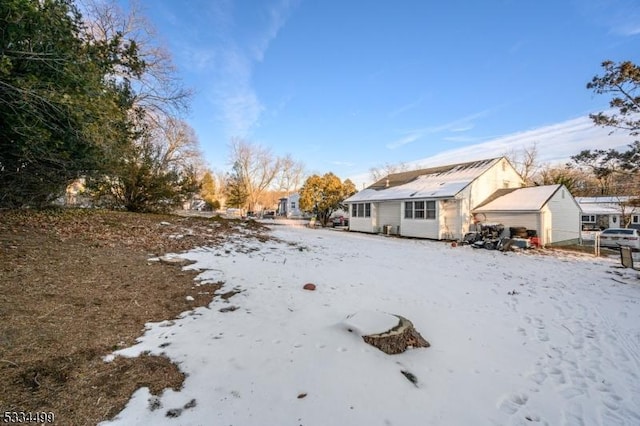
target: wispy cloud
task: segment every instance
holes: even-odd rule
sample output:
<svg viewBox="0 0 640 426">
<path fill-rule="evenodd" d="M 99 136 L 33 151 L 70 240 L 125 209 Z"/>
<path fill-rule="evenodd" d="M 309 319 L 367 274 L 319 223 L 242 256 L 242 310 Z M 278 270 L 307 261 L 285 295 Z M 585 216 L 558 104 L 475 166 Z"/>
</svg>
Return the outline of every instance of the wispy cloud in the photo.
<svg viewBox="0 0 640 426">
<path fill-rule="evenodd" d="M 640 34 L 640 24 L 634 23 L 629 23 L 631 24 L 621 26 L 618 30 L 621 35 L 628 36 L 632 36 Z"/>
<path fill-rule="evenodd" d="M 634 140 L 626 133 L 621 131 L 610 134 L 610 129 L 595 126 L 587 115 L 571 120 L 526 131 L 515 133 L 459 148 L 445 151 L 430 157 L 418 159 L 406 163 L 410 166 L 417 167 L 428 167 L 489 158 L 500 156 L 511 151 L 529 147 L 536 143 L 539 163 L 562 164 L 569 161 L 570 157 L 585 149 L 623 149 Z M 367 172 L 349 177 L 359 188 L 370 183 L 370 177 Z"/>
<path fill-rule="evenodd" d="M 423 100 L 422 96 L 420 98 L 414 101 L 401 106 L 394 110 L 389 113 L 388 116 L 392 118 L 400 115 L 406 112 L 416 108 L 422 104 Z"/>
<path fill-rule="evenodd" d="M 489 158 L 502 155 L 510 151 L 529 147 L 536 142 L 539 157 L 538 160 L 542 163 L 555 163 L 568 161 L 570 157 L 585 149 L 597 149 L 620 148 L 632 142 L 628 134 L 621 131 L 610 135 L 610 129 L 595 126 L 589 117 L 581 117 L 560 123 L 508 135 L 477 144 L 443 152 L 434 156 L 417 160 L 415 164 L 431 165 L 446 164 L 484 158 Z"/>
<path fill-rule="evenodd" d="M 392 150 L 400 147 L 414 142 L 419 139 L 423 136 L 423 132 L 419 131 L 415 131 L 401 138 L 386 145 L 387 148 Z"/>
<path fill-rule="evenodd" d="M 213 43 L 207 51 L 215 53 L 208 56 L 205 50 L 197 51 L 199 59 L 215 71 L 211 77 L 212 83 L 215 87 L 212 93 L 213 101 L 218 111 L 216 115 L 224 128 L 227 137 L 246 137 L 258 123 L 265 110 L 252 84 L 252 78 L 254 67 L 263 60 L 268 48 L 285 24 L 298 1 L 281 0 L 267 5 L 266 20 L 259 25 L 252 28 L 252 33 L 241 37 L 233 32 L 234 11 L 232 5 L 226 2 L 222 3 L 223 7 L 218 4 L 213 12 L 217 21 L 222 24 Z"/>
<path fill-rule="evenodd" d="M 252 56 L 255 61 L 262 61 L 265 53 L 269 45 L 277 36 L 279 31 L 285 24 L 293 8 L 297 5 L 298 1 L 294 0 L 280 0 L 279 2 L 268 6 L 268 10 L 269 18 L 268 23 L 265 29 L 259 33 L 249 47 Z"/>
<path fill-rule="evenodd" d="M 609 29 L 612 34 L 623 36 L 634 36 L 640 34 L 640 8 L 636 0 L 583 0 L 576 3 L 584 15 L 590 20 L 598 25 Z"/>
<path fill-rule="evenodd" d="M 388 149 L 393 150 L 419 140 L 425 136 L 445 132 L 463 132 L 472 129 L 474 126 L 474 121 L 480 118 L 487 116 L 493 109 L 487 109 L 443 124 L 417 129 L 412 130 L 408 132 L 402 137 L 385 145 Z"/>
<path fill-rule="evenodd" d="M 626 36 L 634 36 L 640 33 L 640 9 L 637 0 L 615 0 L 609 7 L 605 16 L 612 32 L 619 35 Z"/>
</svg>

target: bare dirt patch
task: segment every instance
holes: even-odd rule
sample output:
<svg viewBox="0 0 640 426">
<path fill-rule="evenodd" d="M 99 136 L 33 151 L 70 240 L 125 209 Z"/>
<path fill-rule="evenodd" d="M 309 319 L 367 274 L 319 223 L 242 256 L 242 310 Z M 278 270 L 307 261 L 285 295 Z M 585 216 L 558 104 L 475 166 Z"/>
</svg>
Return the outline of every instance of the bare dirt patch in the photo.
<svg viewBox="0 0 640 426">
<path fill-rule="evenodd" d="M 184 378 L 178 368 L 164 357 L 146 356 L 133 359 L 119 358 L 108 364 L 101 358 L 119 348 L 132 345 L 143 332 L 145 323 L 174 318 L 180 313 L 209 303 L 220 286 L 215 284 L 199 286 L 194 282 L 195 272 L 182 270 L 181 266 L 149 261 L 151 257 L 178 252 L 200 246 L 213 246 L 232 238 L 247 238 L 248 234 L 262 240 L 268 239 L 267 229 L 256 223 L 202 218 L 87 210 L 51 210 L 47 211 L 0 211 L 0 384 L 0 414 L 7 412 L 55 412 L 55 425 L 92 425 L 115 416 L 123 407 L 136 389 L 146 386 L 156 394 L 167 388 L 180 389 Z"/>
</svg>

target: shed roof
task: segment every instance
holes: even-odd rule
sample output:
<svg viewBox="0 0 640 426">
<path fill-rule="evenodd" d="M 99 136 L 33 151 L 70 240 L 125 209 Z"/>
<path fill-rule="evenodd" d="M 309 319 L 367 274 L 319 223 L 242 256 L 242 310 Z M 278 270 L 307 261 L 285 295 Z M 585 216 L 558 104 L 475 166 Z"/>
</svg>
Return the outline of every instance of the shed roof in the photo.
<svg viewBox="0 0 640 426">
<path fill-rule="evenodd" d="M 536 211 L 542 208 L 562 185 L 557 184 L 555 185 L 550 185 L 511 189 L 502 189 L 497 191 L 491 197 L 474 209 L 475 212 L 492 211 Z"/>
<path fill-rule="evenodd" d="M 428 198 L 445 198 L 454 196 L 499 161 L 502 157 L 469 162 L 399 173 L 391 174 L 345 200 L 345 202 L 374 201 Z"/>
</svg>

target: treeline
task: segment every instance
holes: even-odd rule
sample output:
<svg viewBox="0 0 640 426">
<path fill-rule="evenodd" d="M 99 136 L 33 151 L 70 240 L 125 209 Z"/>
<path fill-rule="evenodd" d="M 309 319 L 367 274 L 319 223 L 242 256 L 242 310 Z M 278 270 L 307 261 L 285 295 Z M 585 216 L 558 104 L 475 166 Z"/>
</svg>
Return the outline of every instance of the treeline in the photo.
<svg viewBox="0 0 640 426">
<path fill-rule="evenodd" d="M 5 0 L 0 3 L 0 207 L 8 208 L 45 206 L 62 195 L 72 181 L 81 178 L 86 182 L 86 189 L 96 203 L 139 211 L 165 210 L 181 203 L 199 188 L 197 173 L 202 164 L 195 132 L 180 118 L 189 106 L 190 92 L 181 85 L 169 54 L 162 47 L 155 44 L 152 29 L 135 10 L 124 12 L 115 3 L 85 1 L 82 15 L 72 0 Z"/>
</svg>

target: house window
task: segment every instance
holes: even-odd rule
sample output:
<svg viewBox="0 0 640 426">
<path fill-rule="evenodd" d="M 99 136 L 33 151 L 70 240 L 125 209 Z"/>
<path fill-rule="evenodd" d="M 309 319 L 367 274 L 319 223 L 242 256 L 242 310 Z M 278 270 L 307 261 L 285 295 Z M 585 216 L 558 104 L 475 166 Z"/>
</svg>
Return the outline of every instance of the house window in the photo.
<svg viewBox="0 0 640 426">
<path fill-rule="evenodd" d="M 405 202 L 405 213 L 404 215 L 405 219 L 413 219 L 413 202 Z"/>
<path fill-rule="evenodd" d="M 405 202 L 405 210 L 404 219 L 435 219 L 436 215 L 436 201 L 411 201 L 409 202 Z"/>
<path fill-rule="evenodd" d="M 436 202 L 434 201 L 427 201 L 426 204 L 426 214 L 425 218 L 428 219 L 435 219 L 436 217 Z"/>
<path fill-rule="evenodd" d="M 296 204 L 295 202 L 291 202 L 291 209 L 295 209 L 296 208 Z"/>
<path fill-rule="evenodd" d="M 371 215 L 371 203 L 357 203 L 352 205 L 352 216 L 355 217 L 370 217 Z"/>
<path fill-rule="evenodd" d="M 596 222 L 595 217 L 595 215 L 582 215 L 581 220 L 584 223 L 594 223 Z"/>
<path fill-rule="evenodd" d="M 632 215 L 632 223 L 635 224 L 640 224 L 640 215 Z"/>
</svg>

